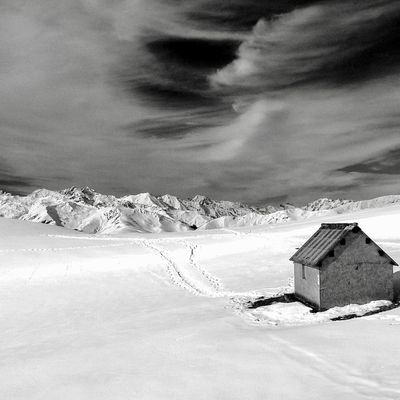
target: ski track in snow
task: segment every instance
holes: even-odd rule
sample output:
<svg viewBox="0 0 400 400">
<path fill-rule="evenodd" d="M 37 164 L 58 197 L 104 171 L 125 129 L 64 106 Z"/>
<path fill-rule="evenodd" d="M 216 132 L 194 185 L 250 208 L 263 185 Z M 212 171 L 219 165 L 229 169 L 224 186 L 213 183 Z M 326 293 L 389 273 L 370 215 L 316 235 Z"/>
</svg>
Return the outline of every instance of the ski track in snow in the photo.
<svg viewBox="0 0 400 400">
<path fill-rule="evenodd" d="M 126 246 L 126 244 L 109 244 L 107 245 L 98 245 L 84 246 L 62 247 L 37 248 L 24 248 L 6 249 L 2 249 L 1 248 L 0 253 L 29 252 L 36 252 L 57 251 L 70 250 L 83 249 L 102 248 L 115 247 L 119 247 Z"/>
<path fill-rule="evenodd" d="M 156 252 L 166 263 L 167 272 L 173 284 L 182 288 L 195 295 L 213 298 L 222 297 L 230 297 L 235 295 L 233 292 L 223 291 L 223 285 L 221 280 L 210 273 L 198 264 L 195 260 L 195 251 L 198 246 L 187 242 L 180 242 L 189 250 L 187 258 L 176 260 L 176 257 L 173 257 L 170 252 L 160 246 L 153 243 L 156 241 L 144 240 L 141 242 L 143 246 Z"/>
<path fill-rule="evenodd" d="M 262 319 L 252 314 L 248 309 L 246 304 L 259 296 L 271 297 L 278 296 L 288 292 L 292 289 L 292 282 L 285 286 L 264 289 L 260 291 L 237 292 L 226 290 L 221 279 L 213 275 L 196 261 L 196 254 L 200 248 L 186 237 L 172 238 L 154 238 L 150 239 L 142 238 L 87 237 L 62 235 L 47 235 L 45 236 L 61 239 L 75 239 L 95 241 L 104 241 L 108 244 L 94 245 L 62 247 L 36 248 L 2 249 L 0 253 L 67 251 L 71 250 L 105 248 L 130 246 L 135 244 L 153 252 L 161 258 L 166 272 L 172 284 L 195 296 L 214 298 L 226 298 L 230 299 L 227 307 L 249 324 L 255 326 L 273 326 L 277 324 L 267 319 Z M 180 245 L 187 250 L 187 256 L 181 256 L 174 254 L 163 247 L 163 243 L 171 243 L 171 241 Z M 247 236 L 251 234 L 228 231 L 236 236 Z M 31 281 L 39 268 L 37 268 L 30 275 L 27 282 Z M 219 238 L 227 233 L 212 235 Z M 196 236 L 189 239 L 203 238 L 200 236 Z M 110 241 L 119 243 L 109 243 Z"/>
<path fill-rule="evenodd" d="M 262 237 L 266 235 L 266 233 L 245 232 L 241 232 L 233 230 L 220 228 L 222 229 L 218 229 L 219 233 L 207 233 L 211 230 L 206 231 L 202 231 L 204 235 L 194 235 L 186 236 L 168 237 L 154 238 L 150 239 L 140 238 L 113 237 L 107 236 L 102 237 L 98 236 L 75 236 L 56 234 L 48 234 L 44 236 L 55 238 L 72 239 L 82 240 L 103 241 L 118 241 L 131 242 L 154 241 L 176 242 L 181 240 L 208 239 L 219 239 L 225 237 L 229 235 L 238 236 L 247 236 Z"/>
<path fill-rule="evenodd" d="M 187 240 L 200 239 L 204 236 L 197 236 L 173 238 L 156 238 L 152 239 L 140 238 L 124 238 L 102 237 L 75 236 L 61 235 L 47 235 L 55 238 L 89 240 L 112 241 L 123 241 L 124 243 L 117 246 L 122 246 L 130 244 L 136 244 L 151 250 L 160 256 L 165 263 L 166 270 L 173 284 L 195 295 L 215 298 L 220 297 L 233 297 L 249 299 L 260 295 L 260 293 L 255 291 L 240 293 L 224 290 L 223 282 L 200 265 L 195 259 L 195 254 L 199 246 Z M 162 247 L 162 243 L 169 243 L 172 241 L 175 243 L 179 243 L 188 249 L 188 256 L 185 258 L 173 256 L 171 252 Z M 214 234 L 215 238 L 220 238 L 226 235 L 226 234 Z M 234 231 L 228 231 L 236 235 L 246 235 L 243 233 L 238 233 Z M 105 244 L 103 247 L 109 247 Z M 90 248 L 95 246 L 86 246 Z"/>
<path fill-rule="evenodd" d="M 73 239 L 103 241 L 107 242 L 116 241 L 120 243 L 94 245 L 62 247 L 36 248 L 26 248 L 6 249 L 0 250 L 0 253 L 34 252 L 67 251 L 71 250 L 105 248 L 120 247 L 128 246 L 135 244 L 151 251 L 160 257 L 164 262 L 164 266 L 168 276 L 172 284 L 192 294 L 192 295 L 213 298 L 229 298 L 230 300 L 228 307 L 247 322 L 252 325 L 271 326 L 271 321 L 260 319 L 247 311 L 246 303 L 261 295 L 270 297 L 277 296 L 290 291 L 291 285 L 273 288 L 267 288 L 261 291 L 234 292 L 234 291 L 225 290 L 222 280 L 212 274 L 199 264 L 196 260 L 196 256 L 199 246 L 190 241 L 186 237 L 174 238 L 156 238 L 152 239 L 140 238 L 125 238 L 95 237 L 59 235 L 47 235 L 45 236 L 62 239 Z M 167 250 L 161 245 L 164 243 L 171 243 L 171 240 L 176 243 L 180 244 L 184 249 L 187 249 L 187 256 L 178 256 Z M 27 281 L 31 281 L 39 268 L 33 271 Z M 239 233 L 229 230 L 229 232 L 236 235 L 250 235 L 243 233 Z M 220 238 L 227 233 L 212 235 Z M 203 238 L 200 236 L 196 236 L 189 239 Z M 227 228 L 224 232 L 228 232 Z"/>
<path fill-rule="evenodd" d="M 365 317 L 363 317 L 367 320 L 380 320 L 389 321 L 390 323 L 390 325 L 400 325 L 400 315 L 392 314 L 376 314 Z"/>
<path fill-rule="evenodd" d="M 189 250 L 187 258 L 181 258 L 173 257 L 171 253 L 160 246 L 160 240 L 139 240 L 144 247 L 156 252 L 165 263 L 167 272 L 173 284 L 195 295 L 212 298 L 220 298 L 224 297 L 233 299 L 237 299 L 235 303 L 244 302 L 260 295 L 260 293 L 252 291 L 243 293 L 224 290 L 223 284 L 221 280 L 213 275 L 200 265 L 195 259 L 195 252 L 199 246 L 185 241 L 180 241 L 181 244 Z M 159 243 L 157 246 L 155 243 Z"/>
<path fill-rule="evenodd" d="M 165 263 L 165 267 L 168 275 L 173 284 L 195 295 L 215 298 L 218 297 L 233 297 L 240 296 L 253 297 L 257 295 L 252 292 L 240 293 L 225 291 L 221 280 L 213 275 L 199 264 L 195 259 L 195 253 L 198 249 L 198 245 L 190 242 L 181 237 L 177 240 L 174 238 L 156 238 L 152 239 L 140 238 L 125 238 L 95 237 L 59 235 L 45 235 L 48 237 L 63 239 L 70 239 L 103 241 L 107 242 L 116 241 L 119 243 L 79 246 L 36 248 L 27 248 L 1 249 L 0 253 L 41 252 L 70 251 L 71 250 L 122 247 L 135 244 L 151 250 L 160 256 Z M 188 250 L 188 255 L 184 258 L 173 256 L 171 252 L 162 247 L 162 243 L 170 243 L 172 240 L 181 245 Z M 35 274 L 35 270 L 29 279 Z M 194 236 L 189 239 L 195 239 Z M 220 237 L 222 235 L 214 235 Z"/>
<path fill-rule="evenodd" d="M 246 233 L 241 232 L 226 228 L 221 228 L 218 230 L 222 231 L 232 234 L 236 236 L 245 235 Z"/>
<path fill-rule="evenodd" d="M 198 245 L 190 241 L 185 237 L 176 238 L 156 238 L 152 239 L 140 238 L 83 237 L 79 236 L 57 235 L 47 235 L 45 236 L 61 239 L 75 239 L 95 241 L 104 241 L 108 244 L 96 245 L 41 248 L 30 248 L 8 249 L 0 250 L 0 253 L 27 252 L 66 251 L 72 250 L 103 248 L 121 247 L 133 245 L 138 245 L 153 252 L 161 258 L 163 265 L 171 283 L 180 288 L 193 295 L 211 298 L 226 298 L 230 299 L 229 303 L 227 307 L 251 325 L 266 326 L 271 326 L 271 321 L 260 319 L 249 312 L 245 304 L 259 296 L 278 296 L 291 290 L 291 285 L 274 288 L 267 288 L 261 291 L 234 292 L 234 291 L 225 290 L 222 280 L 212 274 L 199 264 L 196 260 L 196 254 L 199 249 Z M 163 243 L 171 243 L 171 240 L 176 243 L 180 244 L 183 248 L 187 250 L 187 256 L 177 256 L 163 247 Z M 28 280 L 30 282 L 36 273 L 37 269 L 32 272 Z M 228 231 L 236 235 L 248 235 L 244 233 L 238 233 L 234 231 Z M 227 234 L 221 234 L 213 235 L 219 238 Z M 201 238 L 201 236 L 190 237 L 190 239 Z M 119 242 L 110 244 L 111 241 Z"/>
<path fill-rule="evenodd" d="M 352 390 L 357 395 L 361 395 L 367 399 L 373 400 L 378 398 L 383 399 L 392 400 L 400 398 L 400 390 L 386 387 L 385 384 L 374 381 L 368 378 L 362 373 L 355 368 L 351 368 L 348 363 L 344 364 L 337 361 L 327 360 L 321 356 L 303 347 L 298 346 L 291 342 L 282 338 L 282 336 L 273 335 L 273 340 L 280 345 L 283 353 L 287 358 L 300 364 L 300 369 L 304 364 L 304 357 L 310 361 L 307 365 L 319 375 L 323 376 L 327 380 L 348 388 Z"/>
</svg>

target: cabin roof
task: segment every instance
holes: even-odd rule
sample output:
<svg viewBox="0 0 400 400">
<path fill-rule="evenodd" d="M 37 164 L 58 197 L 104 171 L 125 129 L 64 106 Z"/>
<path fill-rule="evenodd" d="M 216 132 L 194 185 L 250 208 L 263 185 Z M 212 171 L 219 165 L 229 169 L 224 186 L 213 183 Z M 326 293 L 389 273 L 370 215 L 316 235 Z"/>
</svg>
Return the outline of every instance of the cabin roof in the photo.
<svg viewBox="0 0 400 400">
<path fill-rule="evenodd" d="M 334 247 L 351 231 L 356 233 L 361 231 L 357 223 L 323 223 L 319 229 L 307 240 L 303 246 L 299 248 L 297 252 L 289 259 L 292 261 L 308 265 L 316 265 L 321 262 Z M 378 249 L 382 251 L 384 256 L 394 265 L 398 264 L 374 242 Z"/>
</svg>

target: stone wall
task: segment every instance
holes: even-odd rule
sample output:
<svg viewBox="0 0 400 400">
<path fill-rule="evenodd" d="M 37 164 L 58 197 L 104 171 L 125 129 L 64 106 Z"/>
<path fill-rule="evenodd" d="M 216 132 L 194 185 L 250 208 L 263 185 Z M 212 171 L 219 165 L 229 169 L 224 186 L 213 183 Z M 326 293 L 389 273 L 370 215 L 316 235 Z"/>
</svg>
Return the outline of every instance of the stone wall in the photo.
<svg viewBox="0 0 400 400">
<path fill-rule="evenodd" d="M 319 278 L 319 269 L 315 267 L 305 266 L 305 279 L 303 278 L 302 273 L 302 264 L 298 263 L 294 263 L 294 273 L 295 295 L 299 298 L 319 308 L 320 301 Z"/>
<path fill-rule="evenodd" d="M 346 237 L 347 243 L 336 246 L 334 256 L 325 258 L 320 271 L 320 305 L 321 309 L 327 309 L 336 306 L 343 306 L 349 304 L 363 304 L 375 300 L 393 300 L 393 267 L 385 256 L 381 256 L 378 251 L 380 249 L 372 242 L 366 243 L 367 236 L 361 232 L 356 233 L 350 232 Z"/>
</svg>

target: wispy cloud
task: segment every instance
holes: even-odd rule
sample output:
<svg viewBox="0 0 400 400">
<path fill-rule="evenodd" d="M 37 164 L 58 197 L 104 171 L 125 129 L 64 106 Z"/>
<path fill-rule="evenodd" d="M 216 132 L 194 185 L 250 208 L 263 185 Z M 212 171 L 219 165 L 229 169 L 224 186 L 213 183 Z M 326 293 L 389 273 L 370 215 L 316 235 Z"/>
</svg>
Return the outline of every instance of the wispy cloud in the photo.
<svg viewBox="0 0 400 400">
<path fill-rule="evenodd" d="M 400 14 L 400 7 L 397 1 L 376 1 L 369 0 L 361 2 L 344 1 L 339 4 L 331 1 L 296 10 L 269 21 L 262 19 L 255 26 L 252 34 L 239 48 L 238 57 L 234 62 L 218 71 L 211 79 L 214 84 L 254 90 L 266 90 L 286 88 L 297 84 L 315 82 L 347 83 L 366 76 L 378 76 L 383 73 L 383 68 L 399 62 L 399 51 L 396 45 L 400 37 L 398 26 Z M 379 68 L 367 68 L 379 61 Z"/>
<path fill-rule="evenodd" d="M 31 185 L 55 188 L 70 185 L 91 185 L 101 191 L 119 193 L 141 191 L 172 192 L 185 197 L 200 192 L 211 196 L 256 202 L 270 197 L 302 202 L 326 194 L 359 198 L 394 190 L 397 173 L 379 175 L 359 166 L 392 157 L 391 149 L 398 148 L 399 60 L 398 50 L 400 7 L 396 1 L 325 2 L 285 0 L 274 5 L 254 0 L 225 2 L 167 0 L 62 0 L 55 3 L 49 0 L 4 0 L 0 6 L 0 133 L 5 179 L 31 191 Z"/>
<path fill-rule="evenodd" d="M 148 10 L 139 2 L 71 1 L 53 2 L 45 0 L 35 2 L 19 1 L 2 2 L 0 6 L 0 102 L 2 157 L 17 175 L 30 175 L 37 185 L 49 184 L 55 188 L 59 176 L 67 176 L 69 183 L 96 180 L 96 174 L 88 160 L 104 155 L 118 133 L 118 127 L 132 122 L 149 114 L 146 109 L 124 94 L 110 79 L 109 71 L 117 61 L 125 39 L 137 33 L 132 31 L 129 20 L 138 31 L 142 12 L 147 17 Z M 133 3 L 138 7 L 128 12 Z"/>
</svg>

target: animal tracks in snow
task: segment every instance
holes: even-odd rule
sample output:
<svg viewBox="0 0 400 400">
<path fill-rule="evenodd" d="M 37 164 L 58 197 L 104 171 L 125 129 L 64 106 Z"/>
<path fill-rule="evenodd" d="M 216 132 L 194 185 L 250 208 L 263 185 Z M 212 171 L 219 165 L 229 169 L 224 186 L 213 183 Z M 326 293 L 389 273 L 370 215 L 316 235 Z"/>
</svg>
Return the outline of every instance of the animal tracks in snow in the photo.
<svg viewBox="0 0 400 400">
<path fill-rule="evenodd" d="M 192 267 L 201 273 L 201 274 L 209 283 L 215 290 L 217 292 L 219 292 L 223 290 L 223 284 L 221 280 L 213 275 L 203 268 L 196 262 L 195 257 L 195 252 L 198 248 L 198 246 L 197 245 L 189 244 L 185 242 L 185 244 L 190 250 L 189 262 Z"/>
</svg>

